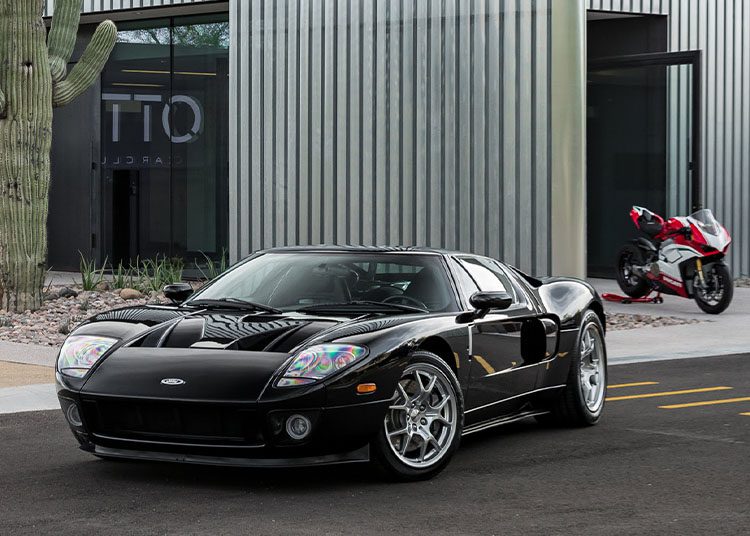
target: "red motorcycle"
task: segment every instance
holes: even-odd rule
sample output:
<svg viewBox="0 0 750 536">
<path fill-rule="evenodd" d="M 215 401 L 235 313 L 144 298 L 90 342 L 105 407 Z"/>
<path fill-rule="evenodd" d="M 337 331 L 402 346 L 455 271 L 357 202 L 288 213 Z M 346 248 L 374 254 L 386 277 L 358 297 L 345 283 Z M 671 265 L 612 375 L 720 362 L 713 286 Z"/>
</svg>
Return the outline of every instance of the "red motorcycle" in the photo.
<svg viewBox="0 0 750 536">
<path fill-rule="evenodd" d="M 647 236 L 635 239 L 621 249 L 617 257 L 617 281 L 623 292 L 632 299 L 641 301 L 652 291 L 693 299 L 704 312 L 717 315 L 727 309 L 732 299 L 734 285 L 730 270 L 724 260 L 732 239 L 728 232 L 715 218 L 710 210 L 702 209 L 686 217 L 674 217 L 667 220 L 643 207 L 633 206 L 630 215 L 636 227 Z"/>
</svg>

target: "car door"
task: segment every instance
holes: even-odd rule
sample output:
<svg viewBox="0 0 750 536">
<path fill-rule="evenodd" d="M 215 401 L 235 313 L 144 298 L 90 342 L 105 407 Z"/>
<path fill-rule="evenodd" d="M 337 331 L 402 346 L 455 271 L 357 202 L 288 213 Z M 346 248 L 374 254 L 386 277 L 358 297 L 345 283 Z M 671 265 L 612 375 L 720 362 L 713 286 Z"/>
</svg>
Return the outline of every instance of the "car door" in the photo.
<svg viewBox="0 0 750 536">
<path fill-rule="evenodd" d="M 524 402 L 520 395 L 534 389 L 537 373 L 536 363 L 525 363 L 522 356 L 522 330 L 525 321 L 535 318 L 538 313 L 523 291 L 507 274 L 496 261 L 484 257 L 458 256 L 455 260 L 457 273 L 467 305 L 469 296 L 477 291 L 507 291 L 513 298 L 513 303 L 508 309 L 500 311 L 491 310 L 487 315 L 474 321 L 470 326 L 470 350 L 471 360 L 469 388 L 466 404 L 468 423 L 477 422 L 496 416 L 516 411 Z"/>
</svg>

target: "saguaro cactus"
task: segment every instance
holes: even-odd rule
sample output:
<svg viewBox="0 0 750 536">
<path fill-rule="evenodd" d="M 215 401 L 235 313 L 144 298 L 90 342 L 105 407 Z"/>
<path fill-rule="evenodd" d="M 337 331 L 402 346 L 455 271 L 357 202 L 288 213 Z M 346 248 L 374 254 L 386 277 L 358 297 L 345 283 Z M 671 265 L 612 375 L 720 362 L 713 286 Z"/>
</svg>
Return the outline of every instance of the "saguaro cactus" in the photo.
<svg viewBox="0 0 750 536">
<path fill-rule="evenodd" d="M 47 224 L 53 106 L 64 106 L 80 95 L 95 81 L 107 60 L 116 40 L 117 30 L 111 21 L 102 22 L 79 61 L 68 74 L 67 69 L 75 43 L 83 0 L 56 0 L 51 29 L 48 37 L 42 15 L 45 0 L 0 0 L 0 297 L 0 308 L 16 311 L 40 308 L 47 258 Z"/>
</svg>

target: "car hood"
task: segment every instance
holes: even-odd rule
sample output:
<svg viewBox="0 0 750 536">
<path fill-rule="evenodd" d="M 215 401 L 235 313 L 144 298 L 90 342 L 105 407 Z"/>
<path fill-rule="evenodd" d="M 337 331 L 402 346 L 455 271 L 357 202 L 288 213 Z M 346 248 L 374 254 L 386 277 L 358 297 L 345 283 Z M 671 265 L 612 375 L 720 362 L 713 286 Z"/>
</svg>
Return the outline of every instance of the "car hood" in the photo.
<svg viewBox="0 0 750 536">
<path fill-rule="evenodd" d="M 105 359 L 92 373 L 81 390 L 82 395 L 97 396 L 181 400 L 194 400 L 222 402 L 254 401 L 259 398 L 270 379 L 289 357 L 288 353 L 268 352 L 247 352 L 219 350 L 191 350 L 160 348 L 125 348 L 117 350 Z"/>
<path fill-rule="evenodd" d="M 92 318 L 73 333 L 115 337 L 123 341 L 109 352 L 86 379 L 81 392 L 89 396 L 162 398 L 189 400 L 238 401 L 258 400 L 274 373 L 300 348 L 386 329 L 408 321 L 405 316 L 356 318 L 323 317 L 288 314 L 279 315 L 228 311 L 195 311 L 172 307 L 137 307 L 107 312 Z"/>
<path fill-rule="evenodd" d="M 342 318 L 314 317 L 305 317 L 301 315 L 271 315 L 238 311 L 194 310 L 171 307 L 150 307 L 146 306 L 115 310 L 95 316 L 83 326 L 76 330 L 76 334 L 92 334 L 110 336 L 127 341 L 125 346 L 143 348 L 202 349 L 271 352 L 288 352 L 307 340 L 334 329 L 350 320 Z"/>
</svg>

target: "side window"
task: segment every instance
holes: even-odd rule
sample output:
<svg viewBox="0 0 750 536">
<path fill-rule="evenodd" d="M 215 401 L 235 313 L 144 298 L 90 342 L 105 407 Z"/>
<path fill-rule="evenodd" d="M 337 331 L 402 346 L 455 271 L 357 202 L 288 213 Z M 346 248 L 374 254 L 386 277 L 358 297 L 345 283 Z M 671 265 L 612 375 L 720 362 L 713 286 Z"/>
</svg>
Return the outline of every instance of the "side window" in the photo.
<svg viewBox="0 0 750 536">
<path fill-rule="evenodd" d="M 452 267 L 453 265 L 453 270 L 458 279 L 460 290 L 466 304 L 468 304 L 470 296 L 479 291 L 479 289 L 477 285 L 463 266 L 453 259 L 450 260 Z"/>
<path fill-rule="evenodd" d="M 498 265 L 487 259 L 475 257 L 462 257 L 459 259 L 461 264 L 466 270 L 482 291 L 496 291 L 507 292 L 517 301 L 517 296 L 514 287 L 506 274 L 502 271 Z"/>
</svg>

